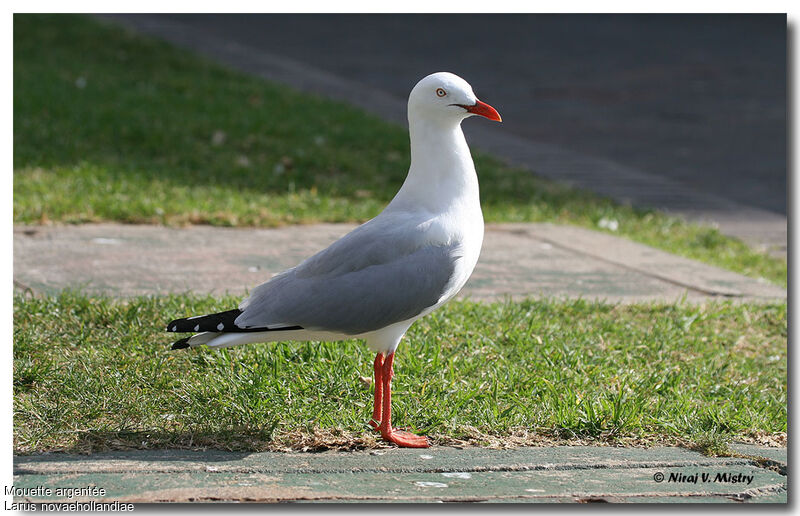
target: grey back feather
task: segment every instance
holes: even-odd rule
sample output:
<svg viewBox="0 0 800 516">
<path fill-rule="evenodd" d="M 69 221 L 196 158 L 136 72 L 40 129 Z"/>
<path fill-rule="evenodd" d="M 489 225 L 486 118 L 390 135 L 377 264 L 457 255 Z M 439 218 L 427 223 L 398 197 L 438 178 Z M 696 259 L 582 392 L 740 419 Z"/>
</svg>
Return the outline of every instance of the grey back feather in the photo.
<svg viewBox="0 0 800 516">
<path fill-rule="evenodd" d="M 420 243 L 420 233 L 399 235 L 394 231 L 381 231 L 367 223 L 294 268 L 286 271 L 257 287 L 239 307 L 244 311 L 235 321 L 239 327 L 255 327 L 276 325 L 297 325 L 310 330 L 329 331 L 352 335 L 373 331 L 418 315 L 427 308 L 436 304 L 447 291 L 460 255 L 460 244 L 435 245 Z"/>
</svg>

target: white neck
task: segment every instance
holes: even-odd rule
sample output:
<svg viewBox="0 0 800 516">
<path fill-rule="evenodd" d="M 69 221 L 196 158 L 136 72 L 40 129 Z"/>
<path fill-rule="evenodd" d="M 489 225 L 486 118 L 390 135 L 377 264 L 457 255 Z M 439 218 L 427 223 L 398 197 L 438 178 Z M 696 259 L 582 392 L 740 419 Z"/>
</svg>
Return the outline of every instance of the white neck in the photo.
<svg viewBox="0 0 800 516">
<path fill-rule="evenodd" d="M 409 120 L 409 129 L 411 149 L 411 163 L 408 175 L 400 190 L 387 208 L 418 211 L 421 207 L 432 213 L 442 213 L 452 209 L 458 205 L 479 206 L 479 191 L 476 173 L 469 149 L 460 125 L 460 120 L 434 121 L 416 116 L 414 120 Z"/>
</svg>

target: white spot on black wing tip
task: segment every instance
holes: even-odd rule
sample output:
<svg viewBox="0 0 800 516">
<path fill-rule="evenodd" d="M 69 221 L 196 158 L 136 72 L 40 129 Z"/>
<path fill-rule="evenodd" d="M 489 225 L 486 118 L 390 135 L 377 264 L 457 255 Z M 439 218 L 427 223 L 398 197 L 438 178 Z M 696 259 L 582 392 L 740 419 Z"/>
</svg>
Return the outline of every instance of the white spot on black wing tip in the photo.
<svg viewBox="0 0 800 516">
<path fill-rule="evenodd" d="M 199 331 L 199 327 L 200 329 L 199 325 L 197 325 L 194 327 L 194 331 L 196 332 Z"/>
<path fill-rule="evenodd" d="M 173 326 L 170 331 L 175 332 L 177 331 L 177 325 L 173 325 Z"/>
<path fill-rule="evenodd" d="M 219 323 L 217 326 L 217 328 L 220 332 L 221 331 L 224 329 L 224 325 L 223 323 Z"/>
</svg>

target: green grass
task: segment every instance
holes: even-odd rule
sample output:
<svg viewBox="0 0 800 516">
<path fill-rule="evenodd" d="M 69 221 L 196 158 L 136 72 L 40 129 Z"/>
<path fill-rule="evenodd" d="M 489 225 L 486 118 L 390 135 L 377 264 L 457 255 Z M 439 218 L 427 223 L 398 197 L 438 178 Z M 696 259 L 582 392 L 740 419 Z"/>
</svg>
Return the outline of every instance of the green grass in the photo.
<svg viewBox="0 0 800 516">
<path fill-rule="evenodd" d="M 429 434 L 439 443 L 462 439 L 477 443 L 513 437 L 523 432 L 549 439 L 579 439 L 599 442 L 679 440 L 717 449 L 730 439 L 787 431 L 787 305 L 688 304 L 619 306 L 581 301 L 542 301 L 488 304 L 455 301 L 415 324 L 399 347 L 393 398 L 397 424 Z M 371 376 L 372 355 L 361 342 L 260 344 L 225 350 L 199 349 L 169 352 L 170 335 L 162 332 L 162 324 L 171 317 L 231 308 L 236 300 L 178 296 L 113 300 L 66 292 L 56 297 L 14 299 L 14 443 L 16 452 L 134 447 L 201 446 L 248 450 L 301 446 L 322 435 L 338 436 L 339 442 L 375 442 L 366 424 L 371 412 L 371 388 L 359 378 Z"/>
<path fill-rule="evenodd" d="M 224 69 L 164 44 L 79 16 L 17 15 L 14 19 L 14 222 L 27 224 L 107 221 L 171 224 L 195 223 L 237 226 L 271 226 L 294 223 L 363 221 L 376 215 L 400 187 L 409 166 L 407 132 L 346 105 L 311 96 Z M 481 181 L 482 204 L 487 222 L 548 221 L 595 228 L 603 218 L 617 220 L 619 234 L 655 247 L 785 285 L 787 272 L 786 261 L 772 258 L 710 228 L 689 224 L 659 213 L 632 209 L 588 193 L 560 186 L 480 154 L 474 156 Z"/>
</svg>

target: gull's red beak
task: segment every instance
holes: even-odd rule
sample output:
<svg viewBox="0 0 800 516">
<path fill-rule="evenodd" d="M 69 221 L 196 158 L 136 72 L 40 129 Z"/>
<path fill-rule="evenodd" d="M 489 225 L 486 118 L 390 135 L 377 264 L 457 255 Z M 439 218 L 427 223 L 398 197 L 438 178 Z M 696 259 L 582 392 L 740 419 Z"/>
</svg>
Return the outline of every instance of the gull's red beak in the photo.
<svg viewBox="0 0 800 516">
<path fill-rule="evenodd" d="M 468 112 L 485 117 L 493 121 L 502 122 L 502 119 L 498 112 L 491 106 L 477 99 L 476 104 L 469 106 L 463 106 Z"/>
</svg>

